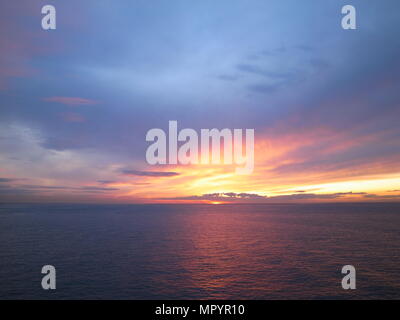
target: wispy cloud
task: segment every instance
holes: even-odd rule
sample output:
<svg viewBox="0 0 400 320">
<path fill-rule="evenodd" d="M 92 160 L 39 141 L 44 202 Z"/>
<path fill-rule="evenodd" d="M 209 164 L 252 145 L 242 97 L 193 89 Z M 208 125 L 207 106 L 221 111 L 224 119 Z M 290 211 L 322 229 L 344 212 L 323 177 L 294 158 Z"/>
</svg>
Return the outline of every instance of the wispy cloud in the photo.
<svg viewBox="0 0 400 320">
<path fill-rule="evenodd" d="M 0 176 L 0 183 L 5 183 L 12 182 L 18 179 L 5 178 L 1 178 Z"/>
<path fill-rule="evenodd" d="M 154 171 L 148 171 L 128 170 L 122 170 L 121 173 L 125 175 L 132 176 L 151 177 L 170 177 L 177 176 L 180 174 L 176 172 L 172 172 Z"/>
<path fill-rule="evenodd" d="M 49 102 L 58 103 L 70 106 L 92 105 L 98 104 L 99 102 L 95 100 L 85 98 L 77 97 L 68 97 L 57 96 L 53 97 L 49 97 L 43 98 L 43 101 Z"/>
<path fill-rule="evenodd" d="M 2 184 L 0 187 L 0 194 L 41 194 L 51 192 L 65 192 L 88 193 L 103 193 L 107 192 L 118 191 L 118 188 L 114 188 L 93 186 L 59 186 L 53 185 L 55 186 L 37 185 L 10 185 L 6 184 L 6 185 Z"/>
<path fill-rule="evenodd" d="M 260 67 L 255 65 L 245 64 L 240 64 L 236 66 L 238 70 L 243 72 L 250 73 L 273 79 L 286 79 L 292 76 L 290 73 L 279 72 L 266 70 Z"/>
<path fill-rule="evenodd" d="M 97 182 L 103 185 L 107 185 L 109 184 L 116 183 L 116 181 L 114 180 L 97 180 Z"/>
</svg>

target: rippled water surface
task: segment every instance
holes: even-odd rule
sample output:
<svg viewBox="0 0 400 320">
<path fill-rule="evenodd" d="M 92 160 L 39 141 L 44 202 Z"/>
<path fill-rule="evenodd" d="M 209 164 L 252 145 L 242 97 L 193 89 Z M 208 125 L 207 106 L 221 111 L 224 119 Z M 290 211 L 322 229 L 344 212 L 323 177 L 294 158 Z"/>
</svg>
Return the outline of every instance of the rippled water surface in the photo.
<svg viewBox="0 0 400 320">
<path fill-rule="evenodd" d="M 400 299 L 400 204 L 240 205 L 41 205 L 1 204 L 0 209 L 0 299 L 41 299 L 45 298 L 64 299 L 295 299 L 379 298 Z M 41 289 L 41 267 L 47 263 L 57 268 L 57 290 L 50 292 Z M 345 292 L 341 287 L 341 267 L 348 264 L 354 265 L 357 270 L 357 290 Z"/>
</svg>

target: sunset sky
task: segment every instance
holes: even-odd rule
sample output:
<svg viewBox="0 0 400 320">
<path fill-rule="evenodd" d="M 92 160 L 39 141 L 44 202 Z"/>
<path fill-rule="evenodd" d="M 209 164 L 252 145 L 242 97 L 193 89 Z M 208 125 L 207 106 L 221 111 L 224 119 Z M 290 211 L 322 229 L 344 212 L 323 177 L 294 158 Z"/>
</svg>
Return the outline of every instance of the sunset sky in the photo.
<svg viewBox="0 0 400 320">
<path fill-rule="evenodd" d="M 180 0 L 87 0 L 83 1 L 20 0 L 0 2 L 0 201 L 36 202 L 167 203 L 293 202 L 338 201 L 400 201 L 400 4 L 398 0 L 302 0 L 213 0 L 194 1 Z M 224 128 L 255 128 L 255 166 L 252 175 L 237 175 L 233 166 L 215 165 L 147 165 L 145 155 L 149 143 L 144 140 L 149 129 L 156 128 L 168 129 L 168 120 L 177 120 L 179 129 Z M 57 30 L 41 30 L 41 7 L 51 3 L 57 8 Z M 341 25 L 341 7 L 348 3 L 357 8 L 357 30 L 342 30 Z"/>
</svg>

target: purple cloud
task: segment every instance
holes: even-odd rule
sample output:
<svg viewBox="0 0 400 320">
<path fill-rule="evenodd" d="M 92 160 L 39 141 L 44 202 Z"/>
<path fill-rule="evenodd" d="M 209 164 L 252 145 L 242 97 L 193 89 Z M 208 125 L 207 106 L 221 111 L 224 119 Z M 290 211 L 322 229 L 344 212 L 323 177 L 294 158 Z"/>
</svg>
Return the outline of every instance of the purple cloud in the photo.
<svg viewBox="0 0 400 320">
<path fill-rule="evenodd" d="M 151 171 L 147 171 L 129 170 L 121 170 L 122 174 L 130 176 L 135 176 L 154 177 L 170 177 L 179 175 L 179 173 L 175 172 L 167 172 Z"/>
<path fill-rule="evenodd" d="M 71 97 L 53 96 L 55 97 L 51 97 L 43 98 L 43 101 L 50 102 L 58 103 L 70 106 L 90 105 L 94 105 L 99 103 L 98 101 L 79 97 Z"/>
</svg>

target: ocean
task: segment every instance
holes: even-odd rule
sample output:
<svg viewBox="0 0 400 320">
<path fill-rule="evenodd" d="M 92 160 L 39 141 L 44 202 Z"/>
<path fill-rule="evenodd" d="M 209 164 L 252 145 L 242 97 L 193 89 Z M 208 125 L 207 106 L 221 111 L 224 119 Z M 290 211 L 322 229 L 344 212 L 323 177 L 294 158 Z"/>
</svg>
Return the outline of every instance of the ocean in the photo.
<svg viewBox="0 0 400 320">
<path fill-rule="evenodd" d="M 0 204 L 0 299 L 300 299 L 400 299 L 400 203 L 364 203 L 340 204 L 259 204 L 211 205 L 87 205 L 55 204 Z M 44 265 L 52 265 L 56 268 L 57 290 L 43 290 L 41 286 L 41 270 Z M 344 290 L 341 285 L 342 275 L 341 270 L 344 265 L 353 265 L 356 269 L 356 290 Z"/>
</svg>

